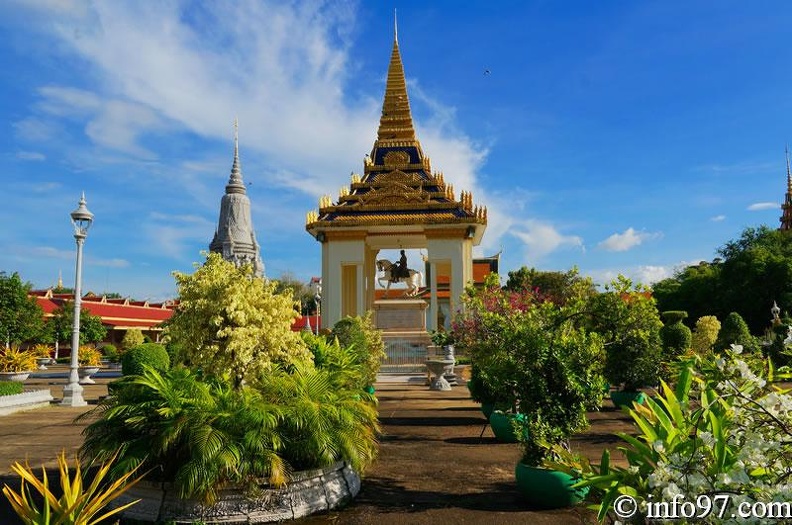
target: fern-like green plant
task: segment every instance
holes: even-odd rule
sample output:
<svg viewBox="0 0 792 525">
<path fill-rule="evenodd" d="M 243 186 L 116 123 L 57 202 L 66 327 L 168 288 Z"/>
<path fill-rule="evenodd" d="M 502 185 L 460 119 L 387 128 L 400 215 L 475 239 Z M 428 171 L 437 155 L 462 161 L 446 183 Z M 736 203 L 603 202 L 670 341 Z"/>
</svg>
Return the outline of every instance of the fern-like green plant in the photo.
<svg viewBox="0 0 792 525">
<path fill-rule="evenodd" d="M 260 386 L 263 396 L 271 402 L 278 404 L 283 416 L 280 433 L 285 441 L 281 453 L 296 470 L 327 466 L 337 461 L 346 460 L 354 470 L 361 472 L 376 459 L 378 448 L 377 437 L 379 428 L 376 400 L 372 395 L 360 390 L 347 388 L 350 371 L 343 369 L 317 368 L 307 364 L 298 364 L 288 369 L 280 367 L 263 379 Z"/>
<path fill-rule="evenodd" d="M 252 484 L 264 478 L 274 485 L 281 485 L 287 480 L 288 466 L 278 454 L 282 441 L 278 435 L 279 410 L 252 389 L 233 390 L 228 384 L 210 379 L 202 380 L 185 368 L 176 368 L 164 373 L 147 367 L 141 375 L 123 378 L 113 385 L 113 396 L 104 400 L 92 411 L 80 417 L 97 418 L 84 430 L 85 440 L 81 451 L 82 457 L 104 459 L 116 448 L 120 448 L 119 460 L 111 474 L 118 476 L 141 465 L 150 471 L 148 478 L 173 482 L 181 498 L 194 498 L 210 504 L 216 500 L 220 489 L 230 484 Z"/>
<path fill-rule="evenodd" d="M 42 466 L 42 476 L 40 480 L 29 465 L 16 462 L 11 466 L 12 471 L 21 478 L 20 492 L 16 492 L 6 484 L 3 489 L 3 493 L 9 501 L 14 511 L 26 525 L 96 525 L 137 503 L 139 499 L 112 509 L 106 509 L 109 503 L 138 482 L 140 478 L 131 479 L 135 473 L 134 469 L 110 482 L 106 481 L 110 468 L 117 454 L 112 454 L 107 461 L 100 466 L 89 483 L 84 478 L 78 461 L 73 478 L 70 474 L 69 467 L 64 451 L 58 457 L 60 483 L 63 493 L 59 498 L 51 490 L 46 471 Z M 43 497 L 43 502 L 40 507 L 32 497 L 31 487 Z"/>
</svg>

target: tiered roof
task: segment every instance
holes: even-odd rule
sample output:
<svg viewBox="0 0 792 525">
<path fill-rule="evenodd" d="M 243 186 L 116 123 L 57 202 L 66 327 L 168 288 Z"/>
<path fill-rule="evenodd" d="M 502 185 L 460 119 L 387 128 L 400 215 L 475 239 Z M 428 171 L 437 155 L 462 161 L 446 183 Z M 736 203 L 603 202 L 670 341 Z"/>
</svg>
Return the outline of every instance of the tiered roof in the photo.
<svg viewBox="0 0 792 525">
<path fill-rule="evenodd" d="M 333 203 L 330 196 L 320 198 L 319 211 L 308 212 L 306 219 L 306 229 L 317 238 L 322 231 L 338 228 L 385 225 L 471 224 L 475 233 L 481 234 L 487 221 L 486 207 L 474 205 L 472 193 L 463 191 L 457 200 L 452 185 L 446 183 L 442 173 L 432 172 L 429 157 L 425 156 L 416 135 L 411 114 L 403 66 L 398 45 L 398 38 L 394 38 L 379 129 L 371 153 L 364 159 L 364 175 L 352 174 L 351 186 L 342 188 L 337 202 Z"/>
</svg>

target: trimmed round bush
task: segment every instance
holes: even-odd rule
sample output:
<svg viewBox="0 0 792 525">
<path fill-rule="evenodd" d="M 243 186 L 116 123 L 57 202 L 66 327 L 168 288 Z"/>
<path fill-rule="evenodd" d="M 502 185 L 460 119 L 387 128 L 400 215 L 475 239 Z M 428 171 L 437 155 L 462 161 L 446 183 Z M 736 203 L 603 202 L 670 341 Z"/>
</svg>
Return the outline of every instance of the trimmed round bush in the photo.
<svg viewBox="0 0 792 525">
<path fill-rule="evenodd" d="M 715 344 L 715 350 L 720 351 L 729 348 L 730 344 L 737 344 L 742 345 L 745 351 L 757 353 L 759 350 L 759 345 L 756 339 L 751 334 L 747 324 L 739 313 L 735 312 L 731 312 L 723 322 Z"/>
<path fill-rule="evenodd" d="M 122 374 L 126 376 L 129 375 L 139 375 L 143 373 L 144 369 L 143 365 L 147 365 L 161 372 L 167 371 L 170 367 L 170 358 L 164 346 L 157 343 L 143 343 L 132 348 L 123 354 L 121 361 L 122 363 Z"/>
<path fill-rule="evenodd" d="M 687 313 L 683 311 L 667 311 L 662 313 L 662 317 L 665 324 L 660 330 L 660 335 L 666 359 L 677 357 L 686 351 L 691 347 L 692 339 L 692 330 L 681 322 L 687 317 Z"/>
<path fill-rule="evenodd" d="M 664 324 L 669 325 L 681 322 L 688 317 L 687 311 L 675 310 L 669 310 L 661 313 L 661 318 Z"/>
<path fill-rule="evenodd" d="M 113 362 L 118 361 L 120 353 L 115 345 L 111 344 L 105 344 L 101 349 L 102 354 L 108 359 Z"/>
</svg>

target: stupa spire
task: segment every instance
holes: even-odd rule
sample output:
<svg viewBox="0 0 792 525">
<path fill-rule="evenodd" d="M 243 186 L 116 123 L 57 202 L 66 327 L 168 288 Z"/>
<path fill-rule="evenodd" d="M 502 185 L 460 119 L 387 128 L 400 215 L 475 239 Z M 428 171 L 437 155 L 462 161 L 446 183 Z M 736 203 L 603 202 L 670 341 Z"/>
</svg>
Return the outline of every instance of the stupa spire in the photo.
<svg viewBox="0 0 792 525">
<path fill-rule="evenodd" d="M 414 142 L 416 138 L 410 108 L 404 71 L 398 44 L 398 36 L 396 20 L 394 20 L 394 39 L 390 62 L 388 69 L 385 94 L 378 133 L 378 141 L 386 141 L 393 140 Z"/>
<path fill-rule="evenodd" d="M 221 200 L 220 214 L 218 224 L 214 237 L 209 246 L 210 251 L 222 254 L 225 259 L 233 262 L 237 265 L 251 264 L 256 275 L 263 276 L 264 272 L 264 266 L 261 259 L 259 246 L 252 223 L 249 197 L 246 194 L 246 188 L 242 178 L 239 157 L 238 134 L 238 119 L 234 121 L 234 158 L 230 177 L 225 189 L 225 194 Z"/>
<path fill-rule="evenodd" d="M 239 158 L 238 135 L 238 118 L 235 118 L 234 125 L 234 152 L 233 163 L 229 180 L 226 186 L 226 194 L 239 193 L 246 194 L 246 188 L 242 178 L 241 165 Z"/>
</svg>

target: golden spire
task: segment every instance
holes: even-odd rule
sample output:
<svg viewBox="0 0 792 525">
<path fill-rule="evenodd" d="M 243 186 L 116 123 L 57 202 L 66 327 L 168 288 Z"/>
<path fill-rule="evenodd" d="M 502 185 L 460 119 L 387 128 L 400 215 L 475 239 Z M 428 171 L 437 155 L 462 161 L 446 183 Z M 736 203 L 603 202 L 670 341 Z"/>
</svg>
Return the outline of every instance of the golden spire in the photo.
<svg viewBox="0 0 792 525">
<path fill-rule="evenodd" d="M 785 194 L 784 202 L 781 207 L 782 209 L 782 215 L 780 218 L 781 225 L 778 229 L 786 231 L 792 230 L 792 169 L 790 169 L 790 158 L 788 144 L 785 148 L 786 161 L 787 165 L 787 190 Z"/>
<path fill-rule="evenodd" d="M 388 140 L 415 141 L 416 137 L 411 115 L 404 71 L 398 45 L 396 24 L 394 27 L 394 40 L 390 63 L 388 69 L 386 87 L 381 119 L 378 131 L 378 141 Z"/>
</svg>

